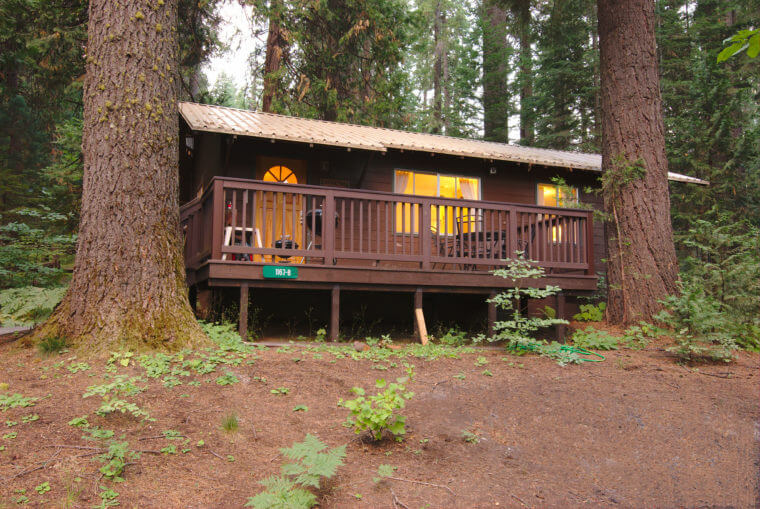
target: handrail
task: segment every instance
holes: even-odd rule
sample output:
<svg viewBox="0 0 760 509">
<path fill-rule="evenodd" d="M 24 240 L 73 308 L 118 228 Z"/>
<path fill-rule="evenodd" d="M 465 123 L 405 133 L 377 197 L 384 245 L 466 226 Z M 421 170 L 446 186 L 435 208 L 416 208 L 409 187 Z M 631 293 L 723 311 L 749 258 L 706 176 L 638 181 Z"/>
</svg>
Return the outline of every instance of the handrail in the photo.
<svg viewBox="0 0 760 509">
<path fill-rule="evenodd" d="M 416 264 L 423 270 L 433 270 L 437 264 L 488 268 L 504 266 L 517 250 L 532 249 L 530 256 L 546 267 L 583 271 L 593 275 L 593 219 L 591 210 L 486 201 L 419 196 L 368 190 L 266 182 L 255 180 L 213 176 L 205 192 L 180 207 L 181 220 L 186 230 L 186 266 L 196 268 L 206 260 L 246 260 L 291 257 L 327 265 L 345 260 Z M 317 207 L 322 209 L 324 218 L 341 218 L 339 226 L 332 220 L 323 221 L 319 244 L 314 242 L 313 226 L 305 222 L 304 212 Z M 460 226 L 452 233 L 450 221 L 469 209 L 476 209 L 479 223 L 467 223 L 467 230 Z M 287 237 L 298 242 L 277 247 L 273 241 Z M 311 240 L 307 243 L 307 227 Z M 260 233 L 264 238 L 263 242 L 257 238 Z"/>
<path fill-rule="evenodd" d="M 219 180 L 225 183 L 244 184 L 239 189 L 250 189 L 282 192 L 284 187 L 299 192 L 314 191 L 310 194 L 322 195 L 333 194 L 343 197 L 351 198 L 353 194 L 360 194 L 364 196 L 386 196 L 395 200 L 401 199 L 413 203 L 421 203 L 432 200 L 439 202 L 443 205 L 461 206 L 465 207 L 476 208 L 480 205 L 495 208 L 515 208 L 529 210 L 536 210 L 569 214 L 580 217 L 588 215 L 590 211 L 585 209 L 568 208 L 481 200 L 470 200 L 440 197 L 430 197 L 373 190 L 357 189 L 349 189 L 338 187 L 269 182 L 259 180 L 216 176 L 211 179 L 210 184 L 204 192 L 203 197 L 213 188 L 213 182 Z"/>
</svg>

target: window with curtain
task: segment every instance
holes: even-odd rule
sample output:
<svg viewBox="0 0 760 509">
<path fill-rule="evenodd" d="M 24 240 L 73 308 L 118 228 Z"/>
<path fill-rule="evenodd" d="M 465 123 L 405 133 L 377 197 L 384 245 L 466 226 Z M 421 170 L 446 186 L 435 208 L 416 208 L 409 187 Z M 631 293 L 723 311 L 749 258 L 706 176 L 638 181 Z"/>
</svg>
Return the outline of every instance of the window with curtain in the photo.
<svg viewBox="0 0 760 509">
<path fill-rule="evenodd" d="M 578 189 L 575 187 L 561 186 L 551 183 L 539 183 L 537 186 L 537 205 L 556 207 L 567 207 L 574 203 L 578 203 Z"/>
<path fill-rule="evenodd" d="M 539 183 L 537 186 L 537 205 L 556 207 L 572 207 L 572 204 L 579 202 L 578 195 L 578 191 L 577 187 L 561 186 L 554 184 Z M 552 226 L 552 242 L 556 243 L 565 236 L 561 226 Z M 577 238 L 577 224 L 574 228 L 575 234 L 573 238 Z"/>
<path fill-rule="evenodd" d="M 481 200 L 481 183 L 479 178 L 457 176 L 437 173 L 419 172 L 407 170 L 395 170 L 394 192 L 403 194 L 472 200 Z M 438 208 L 437 214 L 434 207 L 431 214 L 431 227 L 434 231 L 439 229 L 441 234 L 455 234 L 455 222 L 459 216 L 468 214 L 470 209 L 462 209 L 458 214 L 451 208 Z M 418 214 L 408 207 L 402 211 L 403 204 L 396 204 L 396 233 L 418 233 L 417 227 L 419 223 Z"/>
</svg>

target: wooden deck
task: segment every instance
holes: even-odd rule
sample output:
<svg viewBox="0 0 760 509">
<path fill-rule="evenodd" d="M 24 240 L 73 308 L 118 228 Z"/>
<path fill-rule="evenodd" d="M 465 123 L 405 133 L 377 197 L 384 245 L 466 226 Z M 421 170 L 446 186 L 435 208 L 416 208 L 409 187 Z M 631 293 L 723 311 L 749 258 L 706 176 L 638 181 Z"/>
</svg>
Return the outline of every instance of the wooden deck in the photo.
<svg viewBox="0 0 760 509">
<path fill-rule="evenodd" d="M 203 195 L 181 207 L 181 223 L 185 236 L 185 261 L 188 284 L 215 287 L 242 287 L 247 295 L 247 287 L 333 290 L 333 299 L 339 290 L 490 293 L 515 283 L 492 275 L 491 270 L 508 265 L 519 250 L 547 270 L 545 279 L 523 282 L 527 285 L 556 285 L 566 291 L 589 292 L 596 288 L 593 261 L 593 217 L 591 211 L 480 201 L 472 201 L 291 184 L 267 183 L 260 181 L 215 177 Z M 273 277 L 268 267 L 291 268 L 290 278 Z"/>
</svg>

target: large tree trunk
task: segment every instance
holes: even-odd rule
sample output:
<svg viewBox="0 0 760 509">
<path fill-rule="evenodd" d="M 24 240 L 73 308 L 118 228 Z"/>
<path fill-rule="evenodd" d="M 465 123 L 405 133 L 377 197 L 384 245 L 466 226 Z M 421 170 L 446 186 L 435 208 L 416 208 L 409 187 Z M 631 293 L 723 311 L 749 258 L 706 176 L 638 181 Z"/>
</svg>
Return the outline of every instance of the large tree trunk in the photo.
<svg viewBox="0 0 760 509">
<path fill-rule="evenodd" d="M 497 0 L 484 0 L 481 10 L 483 33 L 483 100 L 484 122 L 484 140 L 508 143 L 508 120 L 509 110 L 508 106 L 509 96 L 507 81 L 507 72 L 508 46 L 506 25 L 507 21 L 506 12 Z"/>
<path fill-rule="evenodd" d="M 532 20 L 530 8 L 531 4 L 530 0 L 517 0 L 517 14 L 519 26 L 520 52 L 519 56 L 520 60 L 518 79 L 520 87 L 520 144 L 531 146 L 535 139 L 534 116 L 532 103 L 533 95 L 533 67 L 531 27 Z"/>
<path fill-rule="evenodd" d="M 109 0 L 91 0 L 89 10 L 87 69 L 84 90 L 84 118 L 83 141 L 84 169 L 83 191 L 75 268 L 68 292 L 50 319 L 38 332 L 39 336 L 58 335 L 66 338 L 72 345 L 108 351 L 116 347 L 177 349 L 205 343 L 207 339 L 194 318 L 189 303 L 185 284 L 178 206 L 178 126 L 177 97 L 178 88 L 177 37 L 177 0 L 116 2 Z"/>
<path fill-rule="evenodd" d="M 272 101 L 277 95 L 280 83 L 277 74 L 281 67 L 283 59 L 288 51 L 289 45 L 286 31 L 282 27 L 279 22 L 281 14 L 282 4 L 281 0 L 272 0 L 266 49 L 264 68 L 264 83 L 262 99 L 262 111 L 267 112 L 272 112 Z"/>
<path fill-rule="evenodd" d="M 610 219 L 608 234 L 609 261 L 608 266 L 609 294 L 607 311 L 610 322 L 627 324 L 640 320 L 649 320 L 660 308 L 659 299 L 677 291 L 678 270 L 672 235 L 667 177 L 667 168 L 654 28 L 654 2 L 650 0 L 598 0 L 598 19 L 600 47 L 603 176 L 605 209 Z M 636 171 L 643 166 L 645 172 Z"/>
<path fill-rule="evenodd" d="M 440 133 L 443 121 L 442 88 L 443 55 L 444 51 L 443 18 L 440 2 L 437 2 L 434 14 L 433 35 L 434 39 L 434 57 L 433 80 L 433 87 L 434 91 L 433 98 L 433 120 L 431 128 L 431 133 Z"/>
</svg>

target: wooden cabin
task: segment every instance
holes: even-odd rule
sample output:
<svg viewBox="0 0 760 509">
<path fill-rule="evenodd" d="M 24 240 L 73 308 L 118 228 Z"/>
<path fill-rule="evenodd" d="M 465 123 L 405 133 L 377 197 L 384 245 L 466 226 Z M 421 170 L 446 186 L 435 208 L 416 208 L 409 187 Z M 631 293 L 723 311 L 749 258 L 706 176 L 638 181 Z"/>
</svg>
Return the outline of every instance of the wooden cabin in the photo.
<svg viewBox="0 0 760 509">
<path fill-rule="evenodd" d="M 423 294 L 480 294 L 483 299 L 511 283 L 490 273 L 520 252 L 546 269 L 547 277 L 536 284 L 560 286 L 563 291 L 554 304 L 562 317 L 567 296 L 590 295 L 597 287 L 598 272 L 604 272 L 605 244 L 603 223 L 594 221 L 592 211 L 578 207 L 577 203 L 601 207 L 601 196 L 587 191 L 598 186 L 601 156 L 306 119 L 192 103 L 180 103 L 180 197 L 187 280 L 201 313 L 213 288 L 240 287 L 241 334 L 245 334 L 250 289 L 271 288 L 283 291 L 322 290 L 330 303 L 330 338 L 338 338 L 341 291 L 404 292 L 414 296 L 415 313 L 423 316 Z M 670 173 L 671 180 L 701 183 L 698 179 Z M 487 309 L 489 325 L 497 318 L 495 308 Z M 567 185 L 560 188 L 552 179 L 561 176 Z"/>
</svg>

